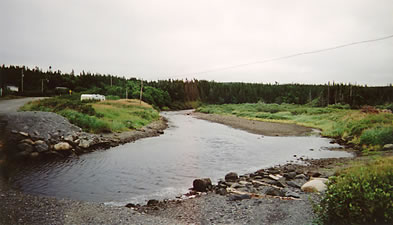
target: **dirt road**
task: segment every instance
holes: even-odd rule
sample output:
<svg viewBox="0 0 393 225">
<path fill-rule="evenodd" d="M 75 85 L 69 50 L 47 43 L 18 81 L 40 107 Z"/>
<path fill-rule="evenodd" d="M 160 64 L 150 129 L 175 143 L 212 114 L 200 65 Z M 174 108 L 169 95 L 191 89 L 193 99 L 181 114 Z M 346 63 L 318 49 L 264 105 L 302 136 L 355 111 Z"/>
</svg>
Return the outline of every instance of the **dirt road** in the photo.
<svg viewBox="0 0 393 225">
<path fill-rule="evenodd" d="M 27 97 L 29 98 L 24 98 L 8 100 L 0 100 L 0 114 L 10 113 L 15 112 L 17 112 L 18 109 L 25 104 L 30 101 L 41 99 L 43 98 L 41 97 Z"/>
</svg>

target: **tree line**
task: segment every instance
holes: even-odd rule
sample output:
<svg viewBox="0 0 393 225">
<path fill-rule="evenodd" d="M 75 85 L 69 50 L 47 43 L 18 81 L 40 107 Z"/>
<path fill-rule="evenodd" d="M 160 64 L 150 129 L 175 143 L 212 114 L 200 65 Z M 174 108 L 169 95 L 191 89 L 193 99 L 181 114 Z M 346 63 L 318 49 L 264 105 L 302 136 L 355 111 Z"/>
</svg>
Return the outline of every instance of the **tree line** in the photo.
<svg viewBox="0 0 393 225">
<path fill-rule="evenodd" d="M 182 109 L 191 107 L 190 102 L 196 102 L 212 104 L 247 103 L 263 102 L 268 103 L 276 103 L 311 104 L 317 106 L 325 106 L 331 104 L 347 104 L 354 108 L 364 105 L 377 105 L 393 103 L 393 86 L 370 87 L 358 85 L 338 83 L 318 84 L 319 85 L 299 84 L 242 83 L 240 82 L 224 83 L 202 80 L 176 80 L 171 79 L 157 81 L 143 82 L 143 100 L 160 108 Z M 0 86 L 5 94 L 10 94 L 6 87 L 11 86 L 19 87 L 19 91 L 13 94 L 27 96 L 51 96 L 65 93 L 70 89 L 75 93 L 94 93 L 123 98 L 139 98 L 140 91 L 142 83 L 140 79 L 120 77 L 107 74 L 92 73 L 83 71 L 78 75 L 72 73 L 63 73 L 59 70 L 55 71 L 44 71 L 37 67 L 33 68 L 1 65 L 0 70 Z M 22 81 L 24 85 L 22 90 Z"/>
</svg>

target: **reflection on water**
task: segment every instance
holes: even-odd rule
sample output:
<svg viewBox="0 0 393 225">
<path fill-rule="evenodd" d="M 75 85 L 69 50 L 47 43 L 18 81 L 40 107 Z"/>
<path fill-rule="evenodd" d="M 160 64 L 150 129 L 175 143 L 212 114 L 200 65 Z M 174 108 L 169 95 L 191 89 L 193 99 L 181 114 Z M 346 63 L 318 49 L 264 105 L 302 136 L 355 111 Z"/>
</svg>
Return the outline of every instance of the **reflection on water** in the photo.
<svg viewBox="0 0 393 225">
<path fill-rule="evenodd" d="M 313 158 L 348 157 L 352 155 L 346 152 L 330 151 L 325 149 L 329 147 L 338 147 L 338 145 L 330 144 L 328 139 L 317 137 L 270 137 L 252 134 L 219 124 L 196 119 L 181 112 L 169 112 L 164 114 L 169 120 L 169 126 L 164 135 L 140 140 L 104 151 L 95 152 L 83 155 L 79 158 L 69 159 L 59 162 L 49 162 L 41 165 L 27 166 L 13 176 L 13 186 L 30 193 L 39 194 L 83 200 L 114 203 L 121 204 L 131 202 L 137 202 L 142 203 L 148 199 L 157 198 L 155 199 L 173 198 L 181 193 L 185 193 L 192 184 L 193 179 L 201 177 L 210 177 L 214 181 L 225 176 L 229 171 L 235 171 L 241 174 L 254 171 L 258 169 L 284 163 L 290 160 L 295 160 L 294 155 Z"/>
</svg>

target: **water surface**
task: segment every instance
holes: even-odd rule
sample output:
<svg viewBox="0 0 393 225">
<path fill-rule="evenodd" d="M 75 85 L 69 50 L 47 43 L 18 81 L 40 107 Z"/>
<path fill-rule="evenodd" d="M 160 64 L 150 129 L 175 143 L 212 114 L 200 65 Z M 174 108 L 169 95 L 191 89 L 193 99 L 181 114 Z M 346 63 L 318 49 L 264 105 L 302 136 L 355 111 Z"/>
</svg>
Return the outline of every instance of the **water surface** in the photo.
<svg viewBox="0 0 393 225">
<path fill-rule="evenodd" d="M 336 144 L 330 144 L 328 139 L 314 136 L 300 137 L 270 137 L 253 134 L 223 125 L 193 118 L 182 112 L 168 112 L 163 115 L 169 119 L 169 127 L 162 136 L 143 139 L 107 150 L 95 152 L 83 155 L 78 158 L 68 159 L 61 162 L 49 162 L 45 164 L 26 166 L 14 175 L 12 185 L 28 193 L 38 194 L 82 200 L 120 204 L 132 202 L 137 203 L 143 203 L 149 199 L 157 199 L 172 198 L 186 192 L 192 185 L 193 178 L 208 177 L 215 181 L 223 177 L 229 172 L 234 171 L 240 174 L 254 171 L 258 169 L 280 164 L 296 159 L 294 155 L 313 158 L 350 157 L 350 153 L 339 151 L 329 151 L 327 148 L 340 147 Z"/>
</svg>

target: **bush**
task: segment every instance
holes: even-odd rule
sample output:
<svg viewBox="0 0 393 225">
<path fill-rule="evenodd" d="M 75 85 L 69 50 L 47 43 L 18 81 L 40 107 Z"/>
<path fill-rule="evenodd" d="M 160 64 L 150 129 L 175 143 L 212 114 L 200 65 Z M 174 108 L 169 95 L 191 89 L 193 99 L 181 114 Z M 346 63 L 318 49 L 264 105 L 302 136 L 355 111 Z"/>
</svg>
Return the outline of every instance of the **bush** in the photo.
<svg viewBox="0 0 393 225">
<path fill-rule="evenodd" d="M 392 224 L 393 222 L 393 161 L 393 157 L 388 158 L 379 159 L 364 165 L 357 165 L 343 171 L 340 176 L 329 179 L 328 187 L 324 197 L 319 204 L 314 208 L 317 216 L 317 222 L 323 224 Z"/>
<path fill-rule="evenodd" d="M 382 146 L 386 144 L 393 143 L 393 127 L 377 127 L 365 130 L 364 130 L 360 137 L 360 144 L 377 145 L 382 145 Z"/>
</svg>

